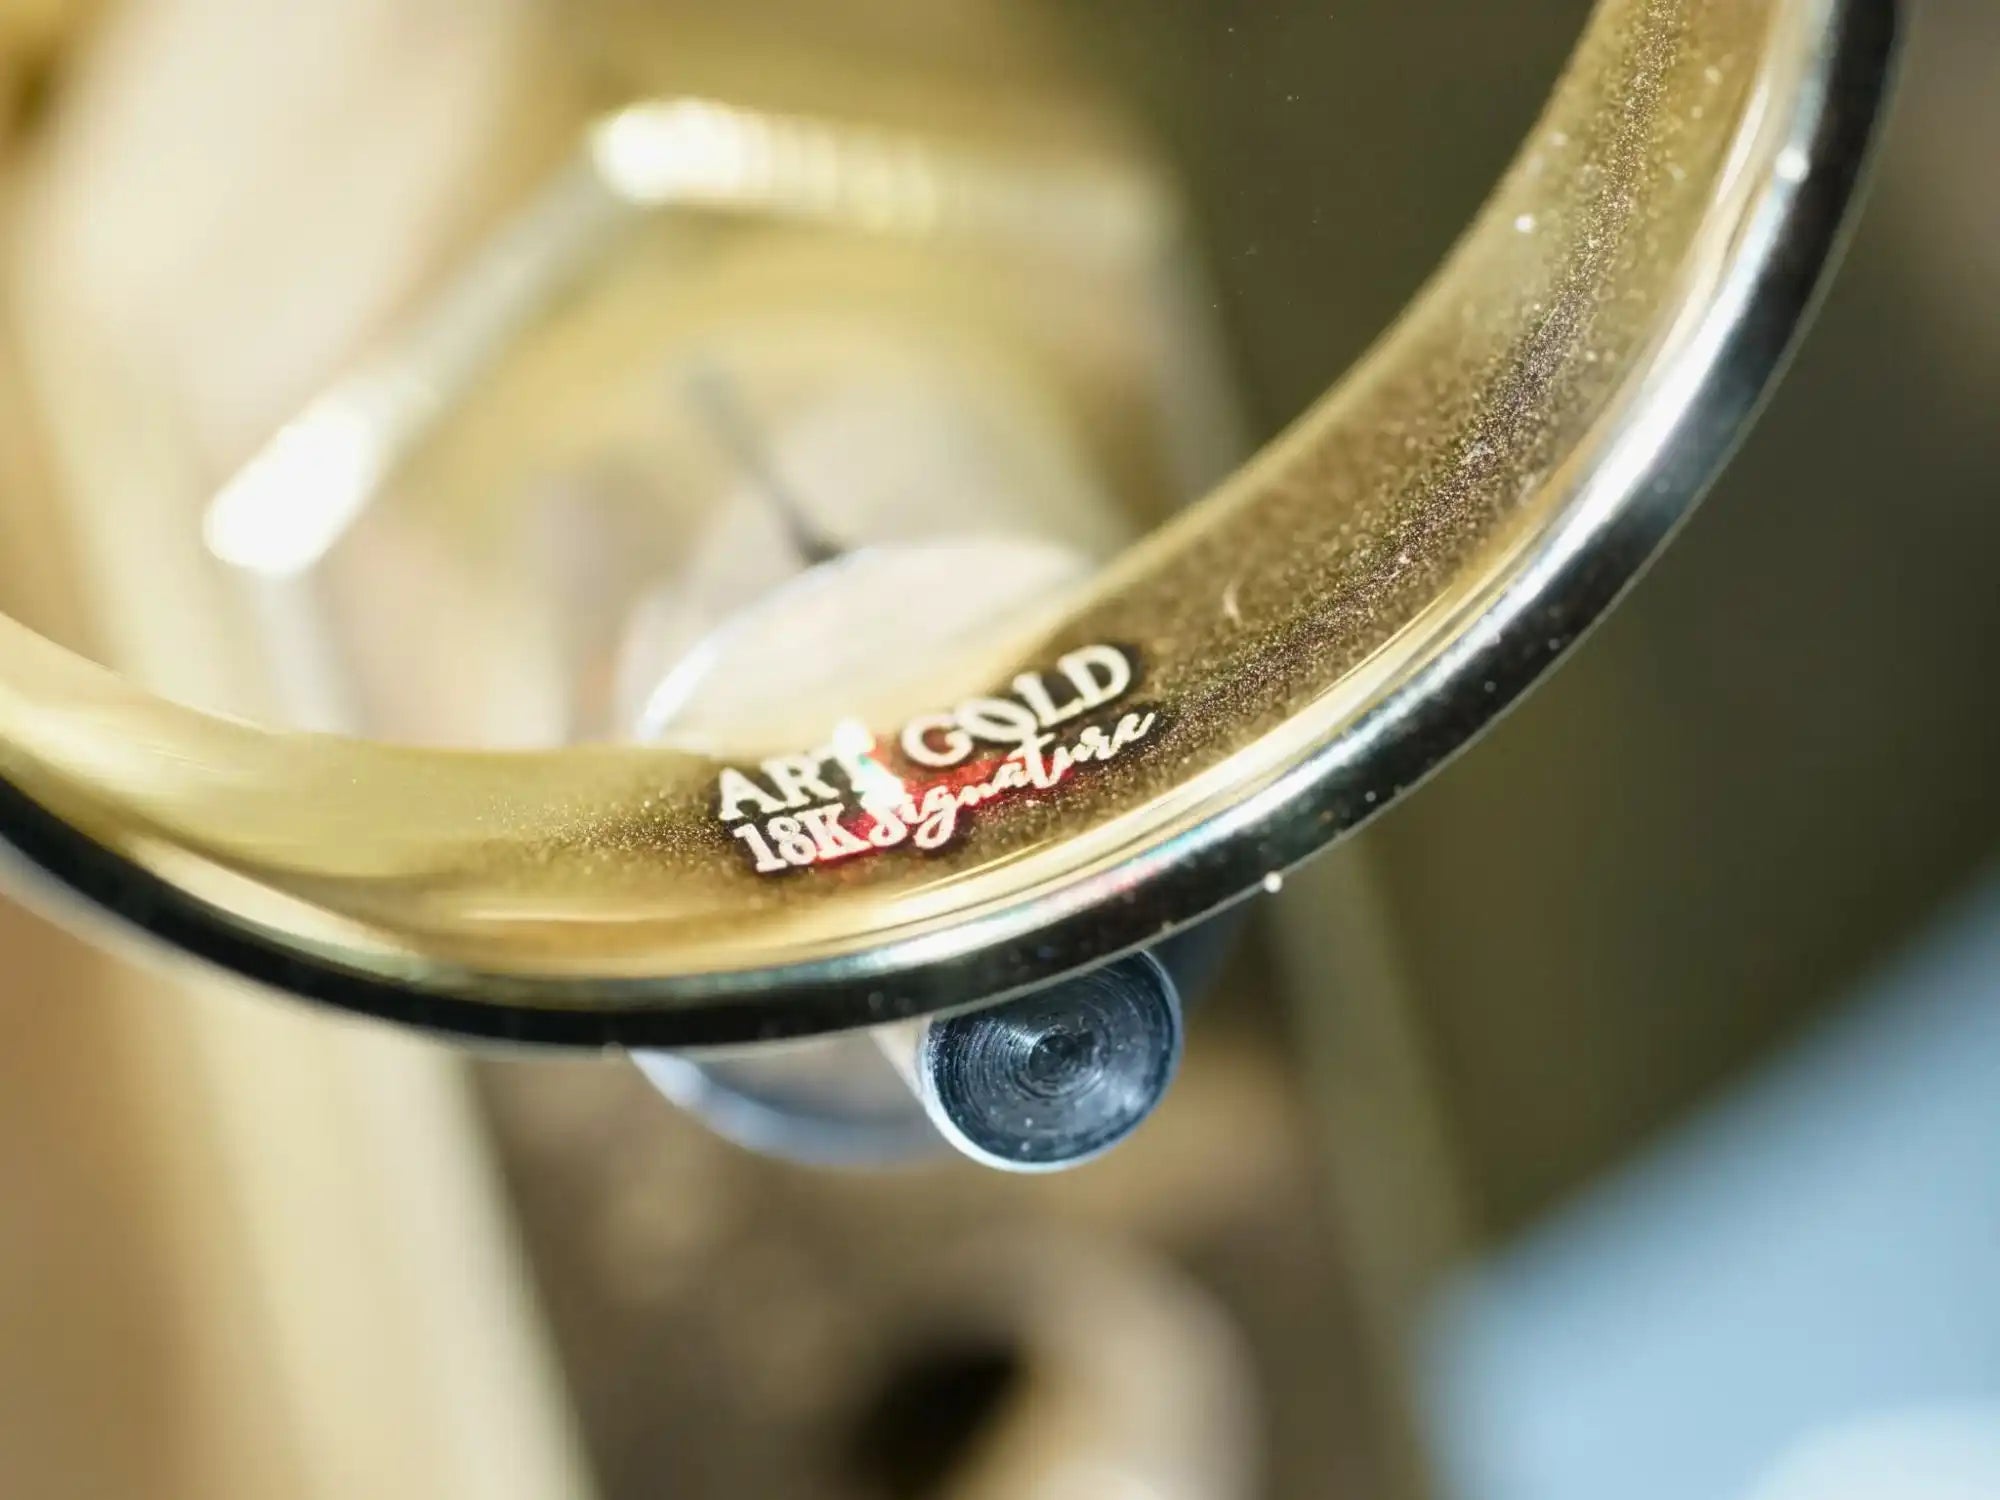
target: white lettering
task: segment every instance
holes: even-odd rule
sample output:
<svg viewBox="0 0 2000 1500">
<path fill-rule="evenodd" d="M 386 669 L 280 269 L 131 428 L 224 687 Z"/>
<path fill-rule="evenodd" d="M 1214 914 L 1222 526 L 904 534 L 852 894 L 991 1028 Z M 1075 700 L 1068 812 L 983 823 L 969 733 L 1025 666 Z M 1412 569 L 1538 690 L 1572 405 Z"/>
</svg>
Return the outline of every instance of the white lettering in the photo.
<svg viewBox="0 0 2000 1500">
<path fill-rule="evenodd" d="M 766 832 L 777 853 L 789 864 L 802 867 L 814 863 L 818 856 L 818 847 L 813 839 L 804 833 L 800 819 L 790 816 L 777 816 L 768 820 L 765 826 Z"/>
<path fill-rule="evenodd" d="M 962 762 L 972 751 L 972 739 L 957 726 L 951 714 L 921 716 L 906 723 L 900 738 L 900 746 L 906 756 L 915 763 L 934 768 L 949 768 Z M 935 747 L 930 738 L 935 735 L 942 735 L 942 748 Z"/>
<path fill-rule="evenodd" d="M 1132 663 L 1125 653 L 1109 645 L 1095 645 L 1079 648 L 1058 659 L 1057 667 L 1077 689 L 1079 697 L 1070 714 L 1086 712 L 1113 700 L 1128 690 L 1133 678 Z"/>
<path fill-rule="evenodd" d="M 888 848 L 902 842 L 907 835 L 907 825 L 896 809 L 869 805 L 866 810 L 872 822 L 867 834 L 868 842 L 876 849 Z"/>
<path fill-rule="evenodd" d="M 800 808 L 816 800 L 825 801 L 838 799 L 839 793 L 825 782 L 820 775 L 820 758 L 811 754 L 772 757 L 761 763 L 764 773 L 783 800 L 781 805 L 786 808 Z"/>
<path fill-rule="evenodd" d="M 724 769 L 718 777 L 719 816 L 750 855 L 755 872 L 768 875 L 868 854 L 907 842 L 923 850 L 940 850 L 953 840 L 973 810 L 1008 795 L 1055 789 L 1077 766 L 1108 762 L 1155 730 L 1155 713 L 1126 713 L 1115 724 L 1089 723 L 1062 740 L 1047 730 L 1111 702 L 1129 689 L 1137 671 L 1124 651 L 1104 645 L 1079 648 L 1060 657 L 1055 669 L 1076 695 L 1059 706 L 1051 689 L 1052 675 L 1025 672 L 1012 679 L 1012 695 L 968 698 L 953 713 L 921 715 L 905 723 L 897 740 L 907 762 L 941 772 L 964 766 L 980 742 L 1009 747 L 1002 758 L 925 788 L 874 758 L 874 736 L 858 721 L 837 726 L 830 744 L 813 753 L 772 757 L 760 765 L 767 787 L 742 770 Z"/>
<path fill-rule="evenodd" d="M 955 831 L 958 800 L 949 787 L 930 787 L 918 808 L 914 838 L 915 846 L 928 850 L 935 850 L 949 841 Z"/>
<path fill-rule="evenodd" d="M 815 842 L 819 862 L 827 862 L 855 854 L 868 853 L 869 845 L 838 822 L 843 806 L 836 802 L 810 809 L 800 814 L 800 820 Z"/>
<path fill-rule="evenodd" d="M 1016 676 L 1012 682 L 1013 691 L 1033 709 L 1043 729 L 1052 728 L 1084 711 L 1081 701 L 1076 701 L 1059 710 L 1055 705 L 1044 680 L 1039 673 L 1025 673 Z"/>
<path fill-rule="evenodd" d="M 955 716 L 958 724 L 976 738 L 989 743 L 1020 745 L 1036 736 L 1040 727 L 1036 714 L 1031 710 L 1009 699 L 982 697 L 971 699 L 960 705 Z"/>
<path fill-rule="evenodd" d="M 718 785 L 720 800 L 719 816 L 726 823 L 734 823 L 744 816 L 743 805 L 746 801 L 754 803 L 758 811 L 766 815 L 782 811 L 787 803 L 768 794 L 745 774 L 732 768 L 726 768 L 721 773 Z"/>
<path fill-rule="evenodd" d="M 755 824 L 744 824 L 732 830 L 733 836 L 744 842 L 751 851 L 755 862 L 754 867 L 757 872 L 766 874 L 786 871 L 789 867 L 786 862 L 773 853 Z"/>
</svg>

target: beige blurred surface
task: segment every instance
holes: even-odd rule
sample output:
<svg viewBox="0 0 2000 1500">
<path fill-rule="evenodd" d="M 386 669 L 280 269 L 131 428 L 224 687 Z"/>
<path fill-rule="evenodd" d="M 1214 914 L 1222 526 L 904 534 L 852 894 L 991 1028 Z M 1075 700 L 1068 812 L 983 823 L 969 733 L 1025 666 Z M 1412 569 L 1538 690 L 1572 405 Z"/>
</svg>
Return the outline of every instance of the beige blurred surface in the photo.
<svg viewBox="0 0 2000 1500">
<path fill-rule="evenodd" d="M 543 1496 L 587 1491 L 457 1057 L 442 1047 L 97 953 L 11 912 L 3 1016 L 24 1086 L 5 1090 L 9 1251 L 0 1403 L 8 1493 L 41 1496 Z M 258 650 L 198 551 L 198 507 L 221 471 L 422 274 L 464 198 L 441 192 L 510 127 L 502 109 L 529 35 L 523 13 L 505 6 L 253 6 L 221 0 L 133 0 L 102 19 L 14 173 L 7 305 L 15 355 L 8 413 L 30 502 L 9 508 L 8 607 L 173 693 L 243 712 L 270 700 Z"/>
</svg>

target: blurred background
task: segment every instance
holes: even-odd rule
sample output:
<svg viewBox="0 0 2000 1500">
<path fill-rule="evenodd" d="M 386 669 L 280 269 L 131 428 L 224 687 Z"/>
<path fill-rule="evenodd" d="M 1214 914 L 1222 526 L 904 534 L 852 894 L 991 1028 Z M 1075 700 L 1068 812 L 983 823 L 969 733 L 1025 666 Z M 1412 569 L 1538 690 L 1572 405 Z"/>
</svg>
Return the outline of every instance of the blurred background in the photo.
<svg viewBox="0 0 2000 1500">
<path fill-rule="evenodd" d="M 1901 89 L 1852 250 L 1787 381 L 1690 528 L 1565 670 L 1414 796 L 1260 902 L 1192 1013 L 1185 1071 L 1155 1120 L 1107 1158 L 1059 1178 L 1008 1178 L 955 1159 L 889 1171 L 809 1169 L 747 1153 L 668 1105 L 623 1058 L 474 1053 L 102 952 L 10 905 L 0 922 L 0 1495 L 31 1497 L 468 1496 L 1497 1500 L 1969 1500 L 2000 1495 L 2000 544 L 2000 11 L 1980 0 L 1911 5 Z M 1434 266 L 1523 136 L 1583 21 L 1583 4 L 1230 5 L 1219 0 L 744 0 L 0 0 L 0 607 L 189 702 L 400 738 L 512 743 L 580 736 L 614 697 L 598 645 L 547 651 L 548 622 L 600 600 L 635 495 L 720 493 L 683 414 L 642 462 L 617 408 L 636 368 L 728 366 L 784 461 L 870 471 L 885 433 L 938 422 L 964 439 L 909 459 L 918 487 L 1005 492 L 1011 469 L 1075 482 L 1069 543 L 1088 555 L 1183 502 L 1337 378 Z M 274 430 L 436 291 L 608 107 L 672 92 L 1106 161 L 1169 194 L 1187 230 L 1170 286 L 1138 295 L 1099 267 L 1051 276 L 754 226 L 655 234 L 482 378 L 306 594 L 245 583 L 203 550 L 203 505 Z M 1165 350 L 1200 378 L 1157 392 Z"/>
</svg>

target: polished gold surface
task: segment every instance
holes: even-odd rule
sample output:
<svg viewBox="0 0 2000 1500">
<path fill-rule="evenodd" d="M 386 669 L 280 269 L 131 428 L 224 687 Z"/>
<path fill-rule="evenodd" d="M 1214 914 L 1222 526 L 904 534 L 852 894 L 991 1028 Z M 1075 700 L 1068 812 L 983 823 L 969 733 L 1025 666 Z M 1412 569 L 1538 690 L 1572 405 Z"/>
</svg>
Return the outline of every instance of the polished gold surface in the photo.
<svg viewBox="0 0 2000 1500">
<path fill-rule="evenodd" d="M 412 1018 L 503 1034 L 695 1041 L 813 1029 L 960 1001 L 1058 973 L 1198 914 L 1353 826 L 1452 750 L 1551 660 L 1613 595 L 1698 489 L 1778 353 L 1832 232 L 1861 138 L 1841 111 L 1869 113 L 1880 69 L 1846 54 L 1879 49 L 1886 32 L 1880 0 L 1615 0 L 1601 7 L 1552 103 L 1484 213 L 1415 305 L 1348 378 L 1217 494 L 1115 563 L 1054 627 L 1024 625 L 1004 667 L 969 662 L 963 687 L 976 692 L 1082 645 L 1116 641 L 1142 663 L 1131 698 L 1159 716 L 1149 739 L 1044 796 L 991 803 L 952 848 L 923 858 L 900 851 L 771 880 L 755 876 L 716 817 L 717 764 L 693 749 L 586 748 L 528 755 L 422 750 L 271 731 L 167 704 L 8 622 L 0 625 L 0 772 L 27 799 L 8 814 L 29 857 L 166 937 L 261 978 Z M 96 848 L 75 847 L 37 808 L 81 832 Z M 1867 97 L 1835 98 L 1841 68 Z"/>
</svg>

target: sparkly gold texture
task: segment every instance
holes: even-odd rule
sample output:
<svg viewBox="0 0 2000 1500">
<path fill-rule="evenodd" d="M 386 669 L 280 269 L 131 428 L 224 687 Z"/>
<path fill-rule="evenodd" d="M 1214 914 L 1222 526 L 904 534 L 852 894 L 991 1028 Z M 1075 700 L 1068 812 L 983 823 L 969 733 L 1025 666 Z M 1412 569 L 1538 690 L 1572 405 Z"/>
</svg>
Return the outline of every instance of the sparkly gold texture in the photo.
<svg viewBox="0 0 2000 1500">
<path fill-rule="evenodd" d="M 0 621 L 0 769 L 12 785 L 111 853 L 189 895 L 206 922 L 319 968 L 468 1001 L 656 1020 L 758 1000 L 867 992 L 867 1013 L 919 1008 L 1049 975 L 1195 914 L 1354 825 L 1470 734 L 1539 669 L 1519 664 L 1521 640 L 1552 656 L 1616 590 L 1687 502 L 1712 454 L 1676 478 L 1675 446 L 1726 441 L 1683 421 L 1718 380 L 1744 378 L 1721 365 L 1819 165 L 1797 168 L 1826 130 L 1834 39 L 1879 0 L 1612 0 L 1601 7 L 1546 113 L 1483 214 L 1411 309 L 1349 376 L 1215 495 L 1116 561 L 1058 629 L 1020 641 L 1021 671 L 1089 642 L 1119 642 L 1144 665 L 1130 698 L 1162 716 L 1146 744 L 1049 794 L 986 807 L 968 836 L 935 857 L 858 860 L 771 881 L 755 878 L 713 815 L 714 763 L 673 749 L 579 749 L 545 754 L 447 753 L 263 731 L 172 706 Z M 759 1033 L 865 1019 L 859 1002 L 815 1011 L 758 1011 Z M 1410 749 L 1414 707 L 1451 696 Z M 1563 594 L 1608 547 L 1604 575 Z"/>
</svg>

